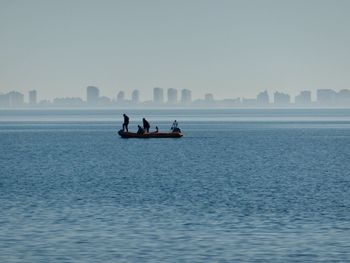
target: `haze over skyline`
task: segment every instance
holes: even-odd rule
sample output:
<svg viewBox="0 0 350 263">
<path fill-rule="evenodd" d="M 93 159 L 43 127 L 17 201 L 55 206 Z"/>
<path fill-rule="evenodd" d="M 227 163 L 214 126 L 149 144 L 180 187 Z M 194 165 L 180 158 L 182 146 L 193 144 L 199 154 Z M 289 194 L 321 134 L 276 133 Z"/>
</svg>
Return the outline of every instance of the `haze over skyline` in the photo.
<svg viewBox="0 0 350 263">
<path fill-rule="evenodd" d="M 36 89 L 44 98 L 84 96 L 83 87 L 94 85 L 102 88 L 104 96 L 115 97 L 118 90 L 123 90 L 130 95 L 133 89 L 139 89 L 146 99 L 151 99 L 151 94 L 147 91 L 157 86 L 164 88 L 191 89 L 194 97 L 201 97 L 203 93 L 215 93 L 217 98 L 238 97 L 236 96 L 253 97 L 262 90 L 286 92 L 294 96 L 301 90 L 334 89 L 348 89 L 350 81 L 350 32 L 349 1 L 209 1 L 72 1 L 18 1 L 0 0 L 0 93 L 15 90 L 25 92 L 30 89 Z"/>
</svg>

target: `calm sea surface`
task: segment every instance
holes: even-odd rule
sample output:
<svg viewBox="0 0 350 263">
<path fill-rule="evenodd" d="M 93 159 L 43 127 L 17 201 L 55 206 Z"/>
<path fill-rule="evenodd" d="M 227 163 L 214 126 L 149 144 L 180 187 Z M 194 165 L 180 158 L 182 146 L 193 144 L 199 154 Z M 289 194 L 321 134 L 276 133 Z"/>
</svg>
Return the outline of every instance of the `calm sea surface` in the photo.
<svg viewBox="0 0 350 263">
<path fill-rule="evenodd" d="M 350 110 L 167 110 L 127 111 L 131 119 L 131 129 L 135 129 L 143 116 L 149 119 L 153 129 L 157 124 L 161 130 L 168 130 L 173 120 L 177 118 L 185 137 L 178 139 L 121 139 L 115 133 L 121 126 L 121 111 L 113 110 L 59 111 L 2 111 L 0 113 L 0 262 L 350 262 Z"/>
</svg>

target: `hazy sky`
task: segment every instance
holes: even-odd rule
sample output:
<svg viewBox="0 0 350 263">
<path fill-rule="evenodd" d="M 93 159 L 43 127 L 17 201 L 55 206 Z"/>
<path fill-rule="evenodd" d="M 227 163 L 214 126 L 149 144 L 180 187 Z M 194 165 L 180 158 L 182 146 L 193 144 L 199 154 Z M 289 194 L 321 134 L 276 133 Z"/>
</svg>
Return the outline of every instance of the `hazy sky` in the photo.
<svg viewBox="0 0 350 263">
<path fill-rule="evenodd" d="M 0 0 L 0 92 L 15 90 L 27 93 L 28 89 L 38 89 L 39 98 L 85 96 L 86 85 L 97 85 L 101 90 L 102 95 L 113 96 L 120 90 L 124 90 L 127 96 L 136 88 L 140 90 L 143 99 L 151 98 L 153 87 L 192 89 L 194 97 L 201 97 L 207 92 L 213 92 L 217 98 L 230 97 L 253 97 L 261 90 L 288 92 L 293 95 L 304 89 L 332 88 L 337 89 L 350 88 L 350 0 L 287 0 L 211 0 L 127 0 L 123 1 L 111 0 L 21 0 Z"/>
</svg>

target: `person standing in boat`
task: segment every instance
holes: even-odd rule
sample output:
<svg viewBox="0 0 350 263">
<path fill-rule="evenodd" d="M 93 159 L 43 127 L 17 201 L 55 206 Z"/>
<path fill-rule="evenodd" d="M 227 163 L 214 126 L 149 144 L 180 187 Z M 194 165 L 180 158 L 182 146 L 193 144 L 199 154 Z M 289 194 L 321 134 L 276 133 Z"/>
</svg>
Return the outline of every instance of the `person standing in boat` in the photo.
<svg viewBox="0 0 350 263">
<path fill-rule="evenodd" d="M 149 133 L 150 125 L 148 121 L 144 118 L 143 119 L 143 127 L 146 132 Z"/>
<path fill-rule="evenodd" d="M 178 127 L 178 123 L 175 119 L 172 125 L 171 130 L 177 129 Z"/>
<path fill-rule="evenodd" d="M 129 118 L 126 114 L 123 114 L 124 119 L 123 126 L 123 131 L 127 130 L 125 131 L 128 132 Z"/>
</svg>

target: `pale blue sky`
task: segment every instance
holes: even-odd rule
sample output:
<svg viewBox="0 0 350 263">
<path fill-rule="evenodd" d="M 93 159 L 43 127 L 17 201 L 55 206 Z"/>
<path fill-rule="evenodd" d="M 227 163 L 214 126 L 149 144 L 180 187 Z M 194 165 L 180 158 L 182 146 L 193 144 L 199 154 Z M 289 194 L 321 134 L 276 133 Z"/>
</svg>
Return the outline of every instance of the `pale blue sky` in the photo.
<svg viewBox="0 0 350 263">
<path fill-rule="evenodd" d="M 129 95 L 134 88 L 139 89 L 143 98 L 149 99 L 155 86 L 166 88 L 188 88 L 192 90 L 194 97 L 201 97 L 207 92 L 213 92 L 217 98 L 230 97 L 254 97 L 259 91 L 267 89 L 271 93 L 277 89 L 295 95 L 302 89 L 332 88 L 337 89 L 350 88 L 350 0 L 323 1 L 319 0 L 247 0 L 241 1 L 227 0 L 178 0 L 174 1 L 160 0 L 127 0 L 123 1 L 111 0 L 92 1 L 88 0 L 0 0 L 0 92 L 15 90 L 26 92 L 31 89 L 38 89 L 40 99 L 67 96 L 80 96 L 85 98 L 85 86 L 96 85 L 101 89 L 102 95 L 113 96 L 121 89 Z"/>
</svg>

